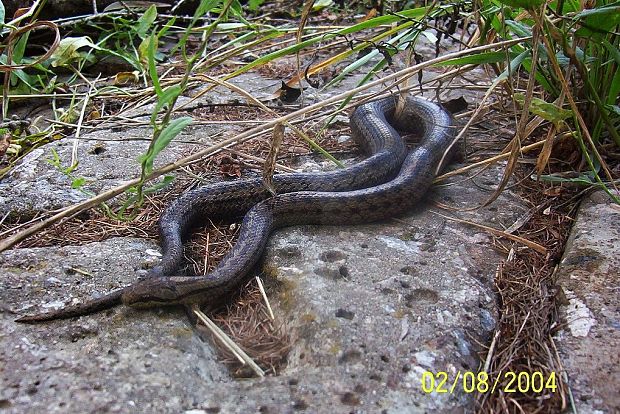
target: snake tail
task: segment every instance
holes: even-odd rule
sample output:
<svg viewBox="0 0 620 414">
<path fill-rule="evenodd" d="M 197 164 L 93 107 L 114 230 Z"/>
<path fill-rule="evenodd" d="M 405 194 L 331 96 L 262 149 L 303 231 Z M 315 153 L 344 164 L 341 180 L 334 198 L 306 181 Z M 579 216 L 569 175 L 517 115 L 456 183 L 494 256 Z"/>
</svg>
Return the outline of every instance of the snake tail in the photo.
<svg viewBox="0 0 620 414">
<path fill-rule="evenodd" d="M 62 308 L 54 311 L 26 316 L 16 319 L 16 322 L 32 324 L 43 322 L 51 320 L 72 318 L 78 316 L 97 312 L 114 307 L 122 303 L 122 294 L 125 292 L 126 288 L 124 289 L 120 289 L 98 298 L 79 304 Z"/>
</svg>

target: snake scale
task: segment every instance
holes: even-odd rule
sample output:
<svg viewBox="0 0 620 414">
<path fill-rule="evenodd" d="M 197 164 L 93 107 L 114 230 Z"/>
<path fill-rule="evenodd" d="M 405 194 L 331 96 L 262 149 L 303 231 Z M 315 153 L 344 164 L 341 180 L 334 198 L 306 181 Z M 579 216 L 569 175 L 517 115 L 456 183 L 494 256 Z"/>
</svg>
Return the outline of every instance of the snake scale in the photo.
<svg viewBox="0 0 620 414">
<path fill-rule="evenodd" d="M 443 107 L 421 98 L 407 97 L 403 110 L 396 116 L 396 98 L 391 96 L 366 103 L 357 107 L 351 116 L 350 124 L 353 136 L 370 157 L 352 166 L 331 172 L 282 174 L 275 175 L 272 181 L 278 195 L 271 197 L 259 178 L 214 184 L 188 191 L 172 203 L 161 216 L 159 223 L 163 256 L 161 264 L 152 269 L 146 278 L 102 297 L 49 312 L 22 317 L 17 321 L 29 323 L 80 316 L 122 304 L 134 307 L 152 307 L 170 305 L 211 304 L 220 302 L 245 280 L 253 266 L 259 261 L 272 231 L 277 228 L 299 224 L 319 224 L 336 225 L 366 223 L 393 217 L 409 210 L 424 194 L 432 182 L 437 164 L 454 137 L 453 118 Z M 237 242 L 214 270 L 204 276 L 174 275 L 183 258 L 183 240 L 192 228 L 208 219 L 235 218 L 245 213 Z M 408 153 L 397 129 L 417 133 L 422 139 L 420 145 Z"/>
</svg>

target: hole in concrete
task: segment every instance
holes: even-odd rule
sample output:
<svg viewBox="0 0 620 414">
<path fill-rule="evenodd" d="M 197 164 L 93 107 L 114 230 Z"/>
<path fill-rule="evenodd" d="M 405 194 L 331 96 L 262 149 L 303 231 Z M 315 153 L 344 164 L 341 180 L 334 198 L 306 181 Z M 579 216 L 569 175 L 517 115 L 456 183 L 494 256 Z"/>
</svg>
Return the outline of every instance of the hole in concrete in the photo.
<svg viewBox="0 0 620 414">
<path fill-rule="evenodd" d="M 355 314 L 354 312 L 340 308 L 336 310 L 335 315 L 336 317 L 351 320 L 354 318 Z"/>
<path fill-rule="evenodd" d="M 350 351 L 345 351 L 339 360 L 339 363 L 347 363 L 356 362 L 360 360 L 362 355 L 360 351 L 354 350 L 348 350 Z"/>
<path fill-rule="evenodd" d="M 405 373 L 409 372 L 410 370 L 411 372 L 411 364 L 407 363 L 405 363 L 402 368 L 402 372 Z"/>
<path fill-rule="evenodd" d="M 384 362 L 388 363 L 390 360 L 390 358 L 389 357 L 385 355 L 381 355 L 380 359 Z"/>
<path fill-rule="evenodd" d="M 299 382 L 298 379 L 291 378 L 293 379 L 289 379 L 288 384 L 294 386 L 294 385 L 298 385 Z"/>
<path fill-rule="evenodd" d="M 367 248 L 369 247 L 367 243 L 363 243 L 359 246 L 362 248 Z"/>
<path fill-rule="evenodd" d="M 216 414 L 220 413 L 221 409 L 221 407 L 217 406 L 213 406 L 215 407 L 209 407 L 205 409 L 206 412 L 210 414 Z"/>
<path fill-rule="evenodd" d="M 339 274 L 344 278 L 349 278 L 350 274 L 348 269 L 345 265 L 339 267 Z"/>
<path fill-rule="evenodd" d="M 412 306 L 420 302 L 427 303 L 436 303 L 439 299 L 439 294 L 435 291 L 430 289 L 421 288 L 415 289 L 412 293 L 406 294 L 404 298 L 407 302 L 407 306 L 411 307 Z"/>
<path fill-rule="evenodd" d="M 409 265 L 400 269 L 400 272 L 406 275 L 414 275 L 418 273 L 417 268 L 416 270 L 413 266 L 409 266 Z"/>
<path fill-rule="evenodd" d="M 392 289 L 386 287 L 381 289 L 381 293 L 387 295 L 394 293 L 396 292 Z"/>
<path fill-rule="evenodd" d="M 382 379 L 380 375 L 375 374 L 371 374 L 370 376 L 369 374 L 369 379 L 372 380 L 380 382 Z"/>
<path fill-rule="evenodd" d="M 320 276 L 330 279 L 335 280 L 339 280 L 343 279 L 343 276 L 339 269 L 332 268 L 324 266 L 325 267 L 316 268 L 314 269 L 314 273 Z"/>
<path fill-rule="evenodd" d="M 355 393 L 351 392 L 345 392 L 341 397 L 341 401 L 343 404 L 350 405 L 358 405 L 360 404 L 360 400 L 358 396 Z"/>
<path fill-rule="evenodd" d="M 346 254 L 340 251 L 336 250 L 330 250 L 323 252 L 319 255 L 319 259 L 325 262 L 327 262 L 332 263 L 337 261 L 346 259 Z"/>
<path fill-rule="evenodd" d="M 0 409 L 4 409 L 9 408 L 12 404 L 9 400 L 5 399 L 1 399 L 0 402 Z"/>
<path fill-rule="evenodd" d="M 96 155 L 99 155 L 107 151 L 107 150 L 102 144 L 98 144 L 89 150 L 89 153 Z"/>
<path fill-rule="evenodd" d="M 408 289 L 411 287 L 410 283 L 406 281 L 402 280 L 400 282 L 401 287 Z"/>
<path fill-rule="evenodd" d="M 293 408 L 296 410 L 304 410 L 308 408 L 308 404 L 302 399 L 301 399 L 294 401 Z"/>
</svg>

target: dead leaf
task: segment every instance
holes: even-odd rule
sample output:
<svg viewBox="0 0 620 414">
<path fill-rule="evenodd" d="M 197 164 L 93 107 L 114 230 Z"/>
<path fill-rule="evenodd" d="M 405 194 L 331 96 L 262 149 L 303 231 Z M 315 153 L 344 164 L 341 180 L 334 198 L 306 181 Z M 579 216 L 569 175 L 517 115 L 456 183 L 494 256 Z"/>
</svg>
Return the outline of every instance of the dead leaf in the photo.
<svg viewBox="0 0 620 414">
<path fill-rule="evenodd" d="M 138 83 L 140 79 L 139 77 L 140 73 L 138 71 L 135 71 L 131 72 L 120 72 L 115 75 L 114 80 L 114 85 L 125 85 L 133 83 Z"/>
<path fill-rule="evenodd" d="M 9 146 L 10 146 L 11 140 L 12 135 L 10 131 L 6 131 L 0 135 L 0 157 L 4 156 Z"/>
<path fill-rule="evenodd" d="M 217 160 L 218 165 L 220 173 L 225 176 L 232 177 L 241 178 L 241 168 L 237 160 L 226 154 L 222 154 Z"/>
<path fill-rule="evenodd" d="M 272 180 L 275 169 L 277 156 L 284 136 L 285 128 L 284 124 L 279 123 L 274 127 L 272 143 L 268 156 L 267 155 L 263 169 L 263 183 L 272 195 L 276 195 L 276 192 Z"/>
<path fill-rule="evenodd" d="M 544 143 L 541 151 L 537 158 L 536 164 L 537 178 L 541 178 L 540 177 L 548 163 L 552 152 L 555 132 L 557 128 L 553 127 L 549 131 L 546 139 Z"/>
</svg>

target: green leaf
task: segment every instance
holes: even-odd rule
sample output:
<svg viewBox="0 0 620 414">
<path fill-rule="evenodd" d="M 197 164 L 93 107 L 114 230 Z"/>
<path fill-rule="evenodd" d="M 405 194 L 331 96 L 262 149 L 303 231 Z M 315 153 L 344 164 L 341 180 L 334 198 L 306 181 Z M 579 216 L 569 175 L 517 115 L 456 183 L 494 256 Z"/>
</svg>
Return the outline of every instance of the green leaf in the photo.
<svg viewBox="0 0 620 414">
<path fill-rule="evenodd" d="M 166 175 L 161 182 L 155 184 L 143 189 L 143 193 L 148 194 L 153 193 L 162 189 L 170 185 L 174 179 L 175 177 L 172 175 Z"/>
<path fill-rule="evenodd" d="M 523 8 L 529 10 L 539 7 L 546 1 L 544 0 L 498 0 L 503 4 L 512 7 Z"/>
<path fill-rule="evenodd" d="M 5 22 L 5 8 L 2 1 L 0 1 L 0 24 L 4 24 Z"/>
<path fill-rule="evenodd" d="M 201 0 L 201 1 L 195 12 L 193 16 L 193 21 L 195 24 L 195 21 L 202 17 L 207 13 L 217 6 L 220 2 L 220 0 Z"/>
<path fill-rule="evenodd" d="M 329 7 L 333 5 L 334 4 L 332 0 L 316 0 L 312 7 L 313 12 L 314 11 L 318 11 L 327 7 Z"/>
<path fill-rule="evenodd" d="M 153 116 L 156 116 L 163 107 L 167 106 L 169 107 L 174 101 L 182 92 L 181 85 L 173 85 L 164 89 L 158 97 L 158 101 L 155 108 L 153 112 Z"/>
<path fill-rule="evenodd" d="M 159 98 L 163 92 L 158 78 L 155 56 L 158 42 L 158 38 L 153 34 L 148 37 L 147 58 L 149 72 L 153 85 L 155 91 Z"/>
<path fill-rule="evenodd" d="M 165 36 L 166 34 L 172 27 L 176 21 L 176 16 L 173 16 L 163 27 L 157 34 L 157 38 L 161 38 Z"/>
<path fill-rule="evenodd" d="M 32 75 L 27 74 L 24 70 L 20 69 L 21 70 L 15 70 L 11 72 L 11 86 L 19 88 L 16 90 L 13 88 L 11 89 L 13 93 L 19 93 L 19 91 L 24 89 L 19 87 L 25 85 L 27 88 L 24 93 L 30 93 L 36 90 L 34 85 L 36 82 L 36 77 Z M 7 65 L 7 56 L 3 54 L 0 58 L 0 64 Z M 22 80 L 23 85 L 19 85 L 16 79 Z M 14 59 L 13 63 L 21 63 Z"/>
<path fill-rule="evenodd" d="M 583 26 L 576 30 L 575 35 L 582 37 L 588 37 L 592 36 L 597 37 L 611 32 L 616 25 L 620 24 L 620 5 L 618 2 L 604 7 L 600 7 L 593 9 L 589 9 L 577 14 L 574 19 L 579 21 Z"/>
<path fill-rule="evenodd" d="M 257 11 L 260 6 L 264 3 L 264 0 L 249 0 L 248 3 L 248 9 L 251 11 Z"/>
<path fill-rule="evenodd" d="M 142 16 L 138 19 L 136 31 L 139 37 L 143 39 L 146 38 L 147 33 L 153 24 L 157 17 L 157 7 L 153 4 L 146 10 Z"/>
<path fill-rule="evenodd" d="M 55 149 L 53 147 L 51 150 L 52 156 L 52 158 L 50 159 L 46 159 L 46 160 L 48 163 L 56 168 L 60 168 L 61 167 L 61 163 L 59 155 Z"/>
<path fill-rule="evenodd" d="M 23 36 L 21 36 L 19 40 L 16 44 L 13 50 L 13 53 L 12 58 L 14 63 L 18 64 L 22 62 L 22 58 L 23 58 L 28 41 L 29 36 L 30 32 L 26 32 Z"/>
<path fill-rule="evenodd" d="M 591 172 L 584 174 L 579 175 L 581 176 L 568 178 L 555 175 L 541 175 L 540 178 L 541 181 L 554 182 L 567 183 L 571 183 L 585 185 L 599 185 L 592 176 Z"/>
<path fill-rule="evenodd" d="M 525 50 L 511 60 L 508 66 L 497 78 L 494 83 L 508 78 L 508 76 L 516 71 L 520 67 L 523 62 L 531 53 L 529 50 Z"/>
<path fill-rule="evenodd" d="M 169 144 L 182 130 L 193 122 L 193 119 L 190 117 L 181 117 L 171 121 L 161 133 L 154 146 L 154 156 L 156 156 L 165 148 L 169 145 Z"/>
<path fill-rule="evenodd" d="M 161 133 L 153 146 L 152 152 L 149 154 L 145 154 L 139 157 L 139 161 L 145 163 L 146 172 L 151 172 L 153 169 L 153 163 L 158 154 L 169 145 L 172 140 L 187 126 L 194 120 L 190 117 L 181 117 L 171 121 Z"/>
<path fill-rule="evenodd" d="M 519 37 L 527 37 L 532 36 L 532 27 L 526 24 L 512 20 L 506 20 L 506 25 L 511 31 Z"/>
<path fill-rule="evenodd" d="M 503 51 L 496 51 L 492 52 L 486 52 L 457 58 L 435 64 L 438 66 L 459 65 L 476 64 L 476 65 L 483 64 L 495 63 L 499 62 L 506 61 L 507 57 L 507 53 Z"/>
<path fill-rule="evenodd" d="M 78 189 L 82 187 L 86 184 L 86 179 L 83 177 L 80 177 L 73 179 L 71 183 L 71 188 L 76 189 Z"/>
<path fill-rule="evenodd" d="M 53 53 L 50 58 L 52 67 L 64 66 L 75 61 L 82 59 L 82 54 L 77 50 L 81 48 L 87 47 L 98 50 L 101 48 L 93 43 L 89 37 L 84 36 L 82 37 L 68 37 L 61 40 L 57 49 Z"/>
<path fill-rule="evenodd" d="M 534 97 L 531 101 L 529 109 L 530 112 L 541 117 L 546 120 L 556 124 L 568 118 L 572 117 L 573 113 L 571 110 L 564 109 L 552 103 L 549 103 L 539 98 Z M 520 93 L 515 93 L 514 98 L 516 101 L 523 105 L 525 100 L 524 95 Z"/>
<path fill-rule="evenodd" d="M 602 43 L 609 53 L 613 58 L 616 63 L 616 64 L 620 65 L 620 50 L 606 39 L 602 39 Z"/>
<path fill-rule="evenodd" d="M 242 67 L 223 79 L 226 80 L 237 76 L 250 70 L 255 67 L 272 61 L 280 57 L 294 53 L 302 49 L 320 42 L 324 42 L 334 38 L 339 35 L 344 35 L 358 32 L 367 29 L 376 28 L 382 25 L 388 25 L 392 23 L 401 21 L 403 17 L 413 19 L 423 17 L 429 9 L 426 7 L 403 10 L 396 15 L 389 15 L 381 16 L 329 33 L 311 38 L 307 40 L 281 49 L 264 56 Z"/>
<path fill-rule="evenodd" d="M 372 50 L 361 57 L 341 70 L 336 77 L 323 87 L 327 88 L 336 84 L 346 77 L 350 73 L 362 67 L 380 53 L 377 48 L 372 48 Z M 415 31 L 408 31 L 402 30 L 400 33 L 385 42 L 391 45 L 395 45 L 400 50 L 404 50 L 408 44 L 408 42 L 414 41 L 419 32 Z M 367 79 L 358 85 L 359 86 L 364 83 L 386 65 L 385 58 L 383 58 L 375 67 L 368 72 L 371 76 Z M 351 54 L 365 49 L 364 45 L 358 45 L 349 52 Z M 404 29 L 410 24 L 406 23 L 400 26 Z"/>
</svg>

